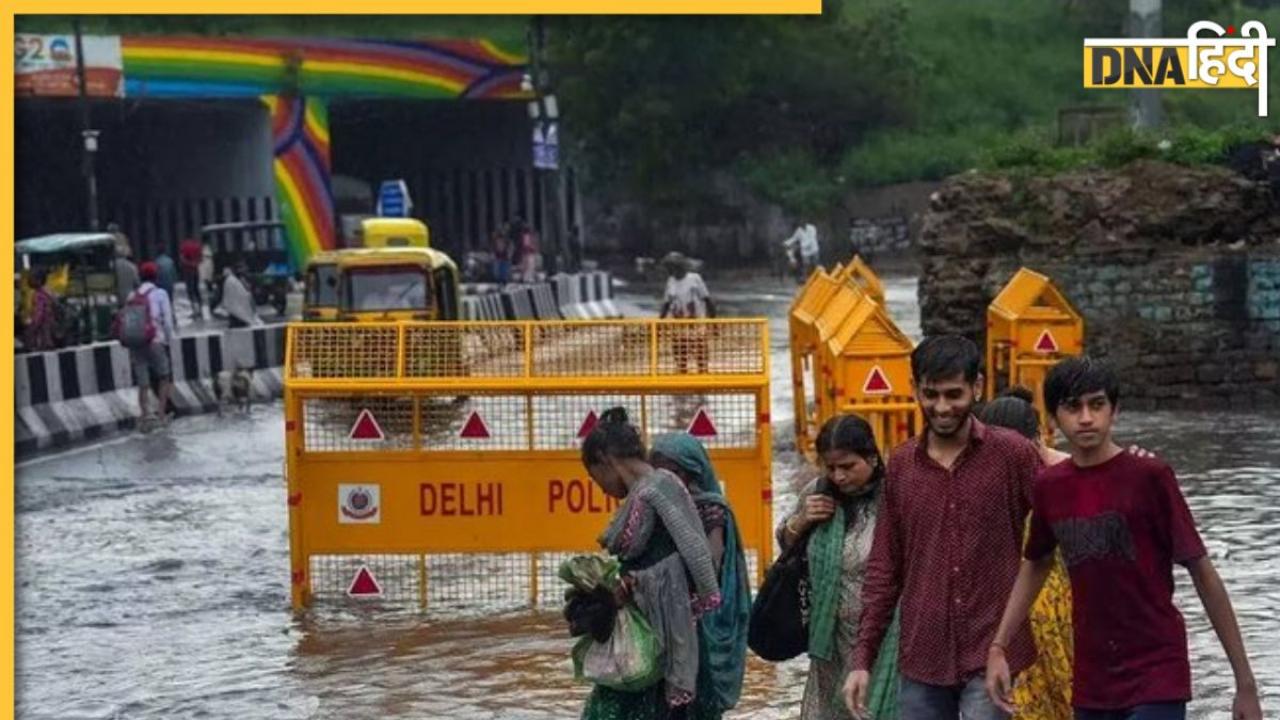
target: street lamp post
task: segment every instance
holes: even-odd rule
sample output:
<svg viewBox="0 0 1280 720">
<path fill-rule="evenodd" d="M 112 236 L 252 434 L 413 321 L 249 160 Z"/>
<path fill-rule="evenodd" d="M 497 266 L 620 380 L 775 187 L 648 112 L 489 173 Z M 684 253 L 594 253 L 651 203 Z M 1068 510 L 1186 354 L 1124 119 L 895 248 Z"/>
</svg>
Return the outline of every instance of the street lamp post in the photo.
<svg viewBox="0 0 1280 720">
<path fill-rule="evenodd" d="M 96 159 L 99 131 L 91 128 L 91 123 L 81 25 L 79 17 L 73 19 L 77 78 L 83 157 L 82 171 L 85 178 L 87 189 L 87 218 L 90 231 L 96 231 L 100 229 L 96 172 Z"/>
<path fill-rule="evenodd" d="M 558 272 L 563 264 L 564 239 L 566 234 L 564 212 L 561 204 L 563 179 L 559 168 L 558 137 L 558 102 L 550 89 L 542 58 L 545 36 L 543 16 L 535 16 L 530 31 L 531 68 L 530 79 L 535 99 L 529 103 L 529 114 L 533 125 L 534 151 L 534 167 L 540 178 L 540 200 L 543 212 L 548 272 Z"/>
</svg>

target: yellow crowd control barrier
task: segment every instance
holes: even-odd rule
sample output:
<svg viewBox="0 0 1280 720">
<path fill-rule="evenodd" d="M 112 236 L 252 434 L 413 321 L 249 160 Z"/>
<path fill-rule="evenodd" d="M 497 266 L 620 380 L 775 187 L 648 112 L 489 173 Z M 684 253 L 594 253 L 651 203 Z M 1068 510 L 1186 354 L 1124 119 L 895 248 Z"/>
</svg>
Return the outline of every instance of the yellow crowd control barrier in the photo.
<svg viewBox="0 0 1280 720">
<path fill-rule="evenodd" d="M 882 282 L 870 267 L 863 260 L 860 255 L 855 255 L 849 264 L 835 273 L 837 278 L 842 281 L 851 280 L 859 285 L 862 291 L 881 306 L 885 306 L 885 294 Z"/>
<path fill-rule="evenodd" d="M 789 320 L 797 447 L 812 456 L 817 429 L 837 413 L 855 412 L 870 421 L 882 450 L 887 450 L 910 437 L 921 427 L 921 419 L 911 393 L 910 355 L 915 345 L 900 331 L 870 292 L 884 296 L 881 282 L 857 256 L 849 265 L 838 267 L 831 274 L 819 268 L 800 290 L 793 304 Z"/>
<path fill-rule="evenodd" d="M 298 609 L 326 596 L 374 595 L 391 604 L 466 608 L 503 603 L 527 604 L 559 598 L 563 587 L 553 579 L 561 555 L 599 550 L 596 540 L 618 504 L 592 483 L 580 462 L 580 444 L 605 408 L 623 405 L 646 437 L 669 431 L 689 431 L 706 444 L 735 512 L 757 579 L 770 562 L 772 547 L 768 330 L 764 319 L 561 322 L 298 324 L 289 326 L 285 373 L 288 502 L 293 605 Z"/>
<path fill-rule="evenodd" d="M 988 370 L 987 397 L 991 398 L 1010 385 L 1022 385 L 1033 391 L 1047 441 L 1052 441 L 1052 432 L 1043 401 L 1043 383 L 1048 368 L 1066 356 L 1078 355 L 1083 352 L 1084 320 L 1047 276 L 1021 267 L 991 303 L 987 311 L 986 366 Z"/>
<path fill-rule="evenodd" d="M 823 309 L 842 284 L 834 275 L 819 267 L 813 273 L 797 294 L 789 312 L 789 327 L 795 433 L 798 449 L 811 455 L 818 425 L 817 394 L 824 385 L 816 358 L 819 340 L 816 322 Z M 843 269 L 838 265 L 835 270 L 837 276 Z"/>
</svg>

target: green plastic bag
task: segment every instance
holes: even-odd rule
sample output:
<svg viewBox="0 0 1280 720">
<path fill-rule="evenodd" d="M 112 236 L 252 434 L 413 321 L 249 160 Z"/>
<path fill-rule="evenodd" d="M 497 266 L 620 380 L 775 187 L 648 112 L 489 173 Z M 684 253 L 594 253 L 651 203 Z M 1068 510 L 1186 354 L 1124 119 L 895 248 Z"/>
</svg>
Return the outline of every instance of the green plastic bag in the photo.
<svg viewBox="0 0 1280 720">
<path fill-rule="evenodd" d="M 558 569 L 558 577 L 573 587 L 566 590 L 566 594 L 575 589 L 585 592 L 592 592 L 599 584 L 612 591 L 618 582 L 619 566 L 617 560 L 597 555 L 577 555 L 563 560 Z"/>
<path fill-rule="evenodd" d="M 595 642 L 589 635 L 583 637 L 575 644 L 572 653 L 576 678 L 624 692 L 636 692 L 652 686 L 663 678 L 658 640 L 649 623 L 638 609 L 629 604 L 617 612 L 612 634 L 606 643 Z"/>
</svg>

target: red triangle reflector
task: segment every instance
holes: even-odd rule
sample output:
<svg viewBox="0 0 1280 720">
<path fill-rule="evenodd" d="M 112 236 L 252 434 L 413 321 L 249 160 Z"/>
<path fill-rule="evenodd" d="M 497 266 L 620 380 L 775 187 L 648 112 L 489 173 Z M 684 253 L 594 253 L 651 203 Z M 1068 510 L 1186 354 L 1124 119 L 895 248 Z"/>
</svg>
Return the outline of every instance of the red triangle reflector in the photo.
<svg viewBox="0 0 1280 720">
<path fill-rule="evenodd" d="M 1059 351 L 1059 346 L 1056 340 L 1053 336 L 1048 328 L 1045 328 L 1034 345 L 1034 351 L 1041 353 L 1054 353 Z"/>
<path fill-rule="evenodd" d="M 594 429 L 598 423 L 599 419 L 595 411 L 591 409 L 583 422 L 577 434 L 577 439 L 585 439 Z"/>
<path fill-rule="evenodd" d="M 362 565 L 355 575 L 347 590 L 348 596 L 355 597 L 359 596 L 368 597 L 372 596 L 374 597 L 381 596 L 383 592 L 381 587 L 374 577 L 367 565 Z"/>
<path fill-rule="evenodd" d="M 862 388 L 862 393 L 868 395 L 887 394 L 892 392 L 892 387 L 881 367 L 875 364 L 870 371 L 866 379 Z"/>
<path fill-rule="evenodd" d="M 349 439 L 354 440 L 384 440 L 385 436 L 383 432 L 371 411 L 365 407 L 359 414 L 349 433 Z"/>
<path fill-rule="evenodd" d="M 477 411 L 473 411 L 464 425 L 459 434 L 459 438 L 470 439 L 487 439 L 492 436 L 486 424 Z"/>
<path fill-rule="evenodd" d="M 718 432 L 710 417 L 703 408 L 700 407 L 690 424 L 687 431 L 691 436 L 704 438 L 717 436 Z"/>
</svg>

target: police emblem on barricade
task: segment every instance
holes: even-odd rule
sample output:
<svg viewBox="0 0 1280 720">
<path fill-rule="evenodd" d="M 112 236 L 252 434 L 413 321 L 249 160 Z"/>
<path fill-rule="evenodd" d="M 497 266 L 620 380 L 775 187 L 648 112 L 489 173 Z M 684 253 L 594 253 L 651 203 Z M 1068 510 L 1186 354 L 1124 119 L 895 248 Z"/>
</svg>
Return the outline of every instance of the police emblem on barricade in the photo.
<svg viewBox="0 0 1280 720">
<path fill-rule="evenodd" d="M 338 489 L 339 523 L 348 524 L 376 524 L 380 522 L 380 486 L 376 484 L 339 484 Z"/>
</svg>

